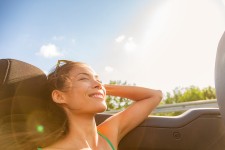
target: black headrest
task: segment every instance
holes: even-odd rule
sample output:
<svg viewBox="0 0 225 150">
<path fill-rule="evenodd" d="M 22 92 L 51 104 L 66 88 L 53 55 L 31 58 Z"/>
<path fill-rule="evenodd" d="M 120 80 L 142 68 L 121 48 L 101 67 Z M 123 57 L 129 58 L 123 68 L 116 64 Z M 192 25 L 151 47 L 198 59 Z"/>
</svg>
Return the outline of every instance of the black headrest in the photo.
<svg viewBox="0 0 225 150">
<path fill-rule="evenodd" d="M 44 146 L 52 142 L 46 139 L 50 133 L 53 133 L 61 127 L 65 118 L 61 112 L 62 110 L 58 108 L 50 98 L 50 93 L 47 87 L 47 77 L 43 71 L 36 67 L 28 63 L 13 59 L 0 59 L 0 149 L 8 149 L 12 150 L 17 149 L 21 149 L 26 150 L 35 149 L 40 146 L 44 147 Z M 50 138 L 54 140 L 54 136 Z"/>
<path fill-rule="evenodd" d="M 28 63 L 13 59 L 0 59 L 0 117 L 7 116 L 11 114 L 19 114 L 28 113 L 36 109 L 42 108 L 44 104 L 44 100 L 46 96 L 46 92 L 47 88 L 46 89 L 47 78 L 43 71 L 36 67 Z"/>
</svg>

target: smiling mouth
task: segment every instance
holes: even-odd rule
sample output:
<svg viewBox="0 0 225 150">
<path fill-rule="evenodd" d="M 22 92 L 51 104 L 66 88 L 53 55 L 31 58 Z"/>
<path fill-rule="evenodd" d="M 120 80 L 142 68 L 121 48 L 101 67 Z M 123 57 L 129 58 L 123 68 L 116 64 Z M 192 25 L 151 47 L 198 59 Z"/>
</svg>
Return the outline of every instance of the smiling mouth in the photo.
<svg viewBox="0 0 225 150">
<path fill-rule="evenodd" d="M 101 94 L 98 94 L 97 93 L 89 95 L 89 97 L 96 98 L 104 99 L 103 98 L 105 97 Z"/>
</svg>

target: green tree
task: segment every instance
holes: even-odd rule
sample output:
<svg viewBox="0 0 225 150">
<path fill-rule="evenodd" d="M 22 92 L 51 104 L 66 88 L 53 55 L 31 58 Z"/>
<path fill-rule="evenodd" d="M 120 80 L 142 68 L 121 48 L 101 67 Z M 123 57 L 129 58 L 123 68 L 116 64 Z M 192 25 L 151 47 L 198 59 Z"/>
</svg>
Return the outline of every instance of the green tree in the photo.
<svg viewBox="0 0 225 150">
<path fill-rule="evenodd" d="M 210 86 L 208 87 L 207 87 L 202 90 L 204 99 L 216 99 L 216 93 L 215 88 L 214 88 Z"/>
<path fill-rule="evenodd" d="M 216 99 L 216 95 L 215 88 L 209 86 L 205 88 L 201 89 L 199 87 L 195 86 L 189 86 L 191 87 L 179 88 L 178 87 L 173 90 L 172 93 L 167 92 L 165 96 L 165 98 L 161 104 L 161 105 L 168 104 L 172 104 L 176 103 L 185 102 L 201 100 Z M 152 115 L 163 116 L 176 116 L 181 114 L 185 111 L 177 111 L 177 112 L 159 113 L 155 113 Z"/>
<path fill-rule="evenodd" d="M 132 101 L 126 98 L 122 98 L 117 96 L 111 96 L 107 95 L 106 100 L 107 107 L 107 111 L 114 110 L 122 110 L 126 108 L 133 103 L 132 102 Z M 109 85 L 110 84 L 113 85 L 128 85 L 126 81 L 124 82 L 123 82 L 119 80 L 115 81 L 110 81 Z"/>
<path fill-rule="evenodd" d="M 181 88 L 175 88 L 172 93 L 167 92 L 165 97 L 164 102 L 166 104 L 171 104 L 175 103 L 186 102 L 200 100 L 215 99 L 216 97 L 215 90 L 216 89 L 210 86 L 202 89 L 198 88 L 200 87 L 194 86 L 189 86 L 191 87 Z"/>
</svg>

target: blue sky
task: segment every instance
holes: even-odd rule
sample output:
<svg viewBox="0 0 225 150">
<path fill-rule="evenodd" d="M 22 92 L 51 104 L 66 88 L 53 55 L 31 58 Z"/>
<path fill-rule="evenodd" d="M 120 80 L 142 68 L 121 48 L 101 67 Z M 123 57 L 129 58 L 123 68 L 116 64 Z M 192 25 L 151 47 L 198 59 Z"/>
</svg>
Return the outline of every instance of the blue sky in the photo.
<svg viewBox="0 0 225 150">
<path fill-rule="evenodd" d="M 152 88 L 162 89 L 164 92 L 169 91 L 177 87 L 183 87 L 194 85 L 201 87 L 205 87 L 209 85 L 214 86 L 214 65 L 217 45 L 222 34 L 225 30 L 225 6 L 223 0 L 115 0 L 111 1 L 101 0 L 35 0 L 31 1 L 27 0 L 1 0 L 0 5 L 0 57 L 18 59 L 32 64 L 47 72 L 55 65 L 58 59 L 67 59 L 86 62 L 93 67 L 102 79 L 105 84 L 112 80 L 121 80 L 129 83 Z"/>
</svg>

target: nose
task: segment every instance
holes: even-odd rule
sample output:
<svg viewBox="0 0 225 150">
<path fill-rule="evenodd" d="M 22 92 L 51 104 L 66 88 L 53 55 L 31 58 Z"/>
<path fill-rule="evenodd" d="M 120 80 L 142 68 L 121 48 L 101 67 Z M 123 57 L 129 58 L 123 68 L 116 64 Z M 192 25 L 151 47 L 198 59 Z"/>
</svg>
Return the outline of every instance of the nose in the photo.
<svg viewBox="0 0 225 150">
<path fill-rule="evenodd" d="M 94 88 L 101 89 L 103 88 L 103 86 L 101 82 L 97 80 L 94 80 L 94 85 L 93 83 Z"/>
</svg>

